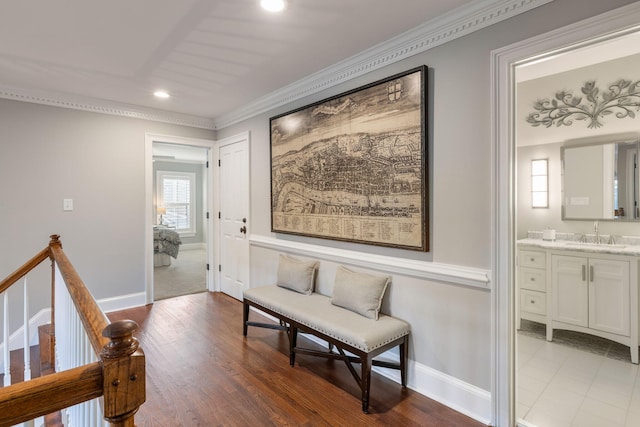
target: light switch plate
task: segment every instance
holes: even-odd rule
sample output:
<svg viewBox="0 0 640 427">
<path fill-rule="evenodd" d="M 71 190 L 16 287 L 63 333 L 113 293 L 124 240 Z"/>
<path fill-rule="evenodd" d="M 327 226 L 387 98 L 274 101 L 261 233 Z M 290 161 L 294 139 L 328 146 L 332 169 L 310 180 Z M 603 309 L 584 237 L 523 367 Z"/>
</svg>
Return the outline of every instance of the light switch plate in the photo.
<svg viewBox="0 0 640 427">
<path fill-rule="evenodd" d="M 73 199 L 64 199 L 63 202 L 63 210 L 66 211 L 73 211 Z"/>
</svg>

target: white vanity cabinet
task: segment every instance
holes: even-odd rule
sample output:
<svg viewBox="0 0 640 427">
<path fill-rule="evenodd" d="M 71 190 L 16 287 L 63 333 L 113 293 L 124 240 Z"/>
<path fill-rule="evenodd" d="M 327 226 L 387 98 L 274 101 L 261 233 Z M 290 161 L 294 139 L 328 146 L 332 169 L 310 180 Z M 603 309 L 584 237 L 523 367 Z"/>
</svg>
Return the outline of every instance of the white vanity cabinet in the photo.
<svg viewBox="0 0 640 427">
<path fill-rule="evenodd" d="M 553 321 L 582 327 L 598 331 L 626 336 L 630 336 L 630 261 L 624 261 L 591 257 L 570 256 L 552 254 L 551 259 L 553 312 L 552 317 Z M 563 326 L 554 324 L 551 326 Z"/>
<path fill-rule="evenodd" d="M 546 323 L 547 305 L 546 255 L 545 251 L 530 250 L 520 249 L 518 255 L 518 281 L 519 303 L 520 307 L 519 314 L 519 318 L 543 323 Z"/>
<path fill-rule="evenodd" d="M 629 346 L 632 362 L 637 364 L 639 360 L 640 317 L 638 313 L 639 307 L 639 282 L 640 248 L 632 247 L 622 250 L 614 250 L 603 245 L 595 248 L 587 246 L 583 249 L 577 245 L 558 242 L 531 243 L 534 239 L 526 239 L 526 244 L 518 243 L 517 274 L 518 328 L 521 318 L 546 324 L 546 339 L 552 342 L 554 330 L 563 329 L 595 335 Z"/>
</svg>

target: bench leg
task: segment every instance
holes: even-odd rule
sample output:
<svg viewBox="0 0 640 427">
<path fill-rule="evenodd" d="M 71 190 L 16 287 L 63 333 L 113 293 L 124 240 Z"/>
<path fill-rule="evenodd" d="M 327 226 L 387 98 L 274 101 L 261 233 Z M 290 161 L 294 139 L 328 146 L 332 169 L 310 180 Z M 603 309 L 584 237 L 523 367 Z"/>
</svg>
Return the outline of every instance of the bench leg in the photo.
<svg viewBox="0 0 640 427">
<path fill-rule="evenodd" d="M 406 389 L 407 381 L 407 371 L 408 349 L 408 335 L 406 335 L 400 347 L 399 352 L 400 361 L 401 381 L 402 386 Z"/>
<path fill-rule="evenodd" d="M 243 306 L 243 336 L 247 337 L 248 324 L 247 324 L 249 316 L 249 306 L 250 305 L 245 302 Z"/>
<path fill-rule="evenodd" d="M 291 324 L 289 330 L 289 340 L 290 362 L 290 366 L 294 367 L 295 361 L 295 349 L 297 345 L 298 328 L 295 324 Z"/>
<path fill-rule="evenodd" d="M 371 369 L 372 362 L 372 358 L 368 355 L 361 357 L 361 380 L 362 402 L 362 410 L 364 413 L 368 413 L 370 391 Z"/>
</svg>

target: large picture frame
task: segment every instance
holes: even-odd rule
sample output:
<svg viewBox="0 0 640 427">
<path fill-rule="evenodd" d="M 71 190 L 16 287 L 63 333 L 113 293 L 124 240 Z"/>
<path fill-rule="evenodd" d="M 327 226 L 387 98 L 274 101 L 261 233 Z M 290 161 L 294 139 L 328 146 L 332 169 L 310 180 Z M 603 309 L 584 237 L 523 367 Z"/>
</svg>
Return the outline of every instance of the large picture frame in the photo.
<svg viewBox="0 0 640 427">
<path fill-rule="evenodd" d="M 421 66 L 283 114 L 270 118 L 271 174 L 271 230 L 275 232 L 428 252 L 428 204 L 426 127 L 427 66 Z"/>
</svg>

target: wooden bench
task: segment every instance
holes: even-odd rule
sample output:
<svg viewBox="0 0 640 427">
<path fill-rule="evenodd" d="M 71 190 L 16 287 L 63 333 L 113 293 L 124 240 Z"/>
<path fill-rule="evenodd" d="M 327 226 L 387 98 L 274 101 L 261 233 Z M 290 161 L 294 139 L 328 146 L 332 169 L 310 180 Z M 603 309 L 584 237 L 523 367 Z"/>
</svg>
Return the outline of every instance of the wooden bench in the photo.
<svg viewBox="0 0 640 427">
<path fill-rule="evenodd" d="M 362 411 L 368 414 L 371 371 L 373 365 L 400 370 L 402 387 L 406 387 L 406 378 L 408 351 L 409 324 L 399 319 L 381 313 L 377 320 L 368 318 L 349 310 L 332 304 L 331 298 L 317 293 L 307 295 L 273 285 L 249 289 L 244 292 L 243 336 L 247 336 L 248 325 L 285 330 L 289 337 L 289 346 L 290 366 L 294 366 L 296 353 L 333 359 L 343 360 L 361 389 L 362 399 Z M 325 352 L 299 347 L 297 341 L 298 332 L 312 334 L 329 343 L 329 349 Z M 279 319 L 280 324 L 255 322 L 249 321 L 250 306 Z M 375 357 L 397 346 L 399 347 L 399 363 L 374 360 Z M 353 363 L 361 363 L 360 374 L 354 368 Z M 335 346 L 337 353 L 332 350 Z"/>
</svg>

